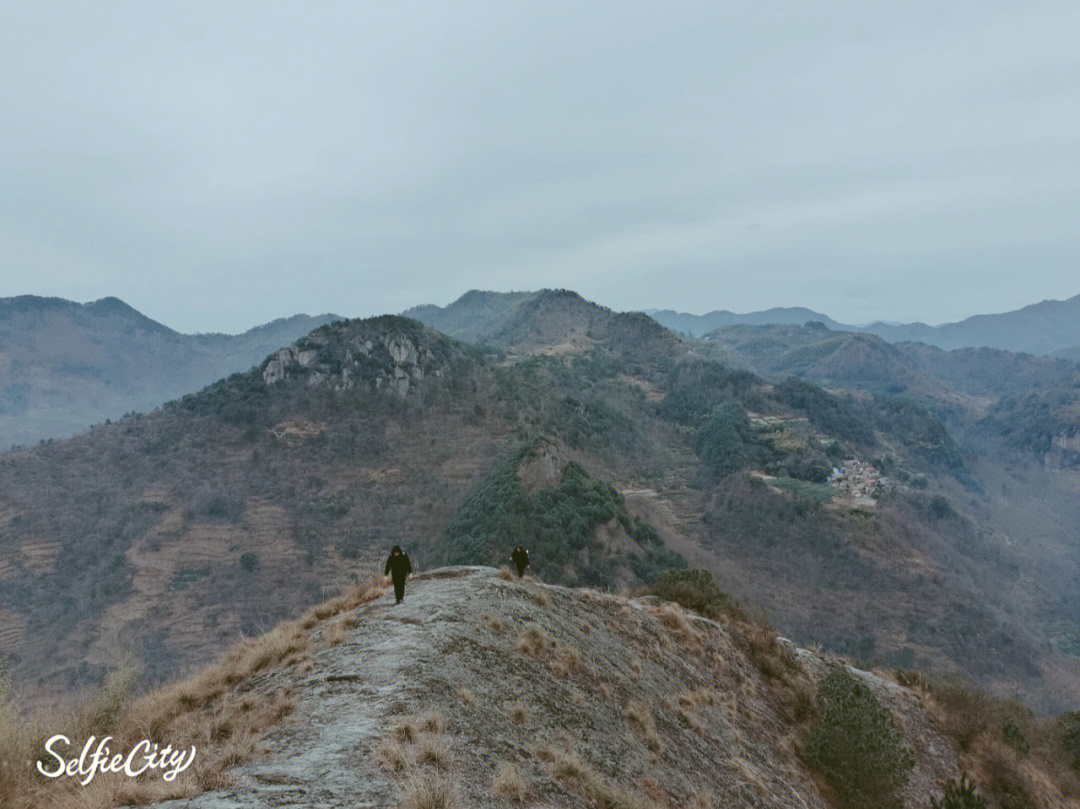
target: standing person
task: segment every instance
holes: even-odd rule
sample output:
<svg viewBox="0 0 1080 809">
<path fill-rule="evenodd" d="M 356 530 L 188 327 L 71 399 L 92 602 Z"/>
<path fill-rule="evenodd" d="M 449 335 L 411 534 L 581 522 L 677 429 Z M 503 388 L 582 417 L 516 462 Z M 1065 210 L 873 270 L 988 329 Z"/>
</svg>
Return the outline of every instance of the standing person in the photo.
<svg viewBox="0 0 1080 809">
<path fill-rule="evenodd" d="M 395 596 L 395 604 L 400 604 L 404 597 L 406 580 L 411 575 L 412 567 L 408 554 L 404 553 L 399 545 L 395 545 L 392 549 L 385 566 L 384 574 L 392 578 Z"/>
<path fill-rule="evenodd" d="M 523 577 L 525 570 L 530 564 L 528 551 L 519 545 L 514 550 L 511 557 L 511 560 L 515 567 L 519 579 Z"/>
</svg>

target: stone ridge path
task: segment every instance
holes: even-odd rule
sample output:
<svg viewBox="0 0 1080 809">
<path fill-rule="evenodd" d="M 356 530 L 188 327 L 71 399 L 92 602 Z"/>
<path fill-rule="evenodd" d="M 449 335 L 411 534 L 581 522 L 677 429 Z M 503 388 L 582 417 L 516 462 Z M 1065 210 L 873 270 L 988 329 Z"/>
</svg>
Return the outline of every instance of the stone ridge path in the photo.
<svg viewBox="0 0 1080 809">
<path fill-rule="evenodd" d="M 355 611 L 361 628 L 351 630 L 343 644 L 319 650 L 319 633 L 314 634 L 314 668 L 294 686 L 297 708 L 286 722 L 266 738 L 262 757 L 233 771 L 235 786 L 156 805 L 164 809 L 238 809 L 242 807 L 306 807 L 311 809 L 386 806 L 392 782 L 376 776 L 364 761 L 385 732 L 392 715 L 424 709 L 424 690 L 417 678 L 440 654 L 448 627 L 461 622 L 463 607 L 478 600 L 476 578 L 463 569 L 447 569 L 410 580 L 404 602 L 394 606 L 392 590 Z M 268 682 L 280 679 L 284 672 L 272 672 L 264 677 Z"/>
</svg>

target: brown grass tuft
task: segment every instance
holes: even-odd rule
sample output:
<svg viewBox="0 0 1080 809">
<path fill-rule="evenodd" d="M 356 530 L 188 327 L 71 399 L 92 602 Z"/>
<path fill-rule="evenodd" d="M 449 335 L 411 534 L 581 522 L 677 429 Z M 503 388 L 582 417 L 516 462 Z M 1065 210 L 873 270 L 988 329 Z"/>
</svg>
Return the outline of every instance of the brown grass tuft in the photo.
<svg viewBox="0 0 1080 809">
<path fill-rule="evenodd" d="M 582 658 L 579 651 L 576 647 L 567 645 L 560 645 L 555 651 L 550 667 L 553 673 L 560 677 L 564 678 L 581 668 L 582 662 Z"/>
<path fill-rule="evenodd" d="M 398 809 L 459 809 L 460 805 L 458 801 L 453 783 L 442 775 L 429 775 L 414 777 L 406 783 L 398 803 Z"/>
<path fill-rule="evenodd" d="M 626 718 L 635 734 L 645 743 L 647 748 L 654 752 L 658 752 L 662 747 L 651 708 L 644 703 L 637 701 L 630 701 L 626 707 Z"/>
<path fill-rule="evenodd" d="M 516 649 L 520 652 L 538 658 L 545 658 L 552 645 L 552 641 L 545 631 L 538 626 L 532 625 L 519 637 L 516 643 Z"/>
<path fill-rule="evenodd" d="M 495 634 L 500 635 L 504 632 L 505 626 L 503 622 L 498 618 L 488 613 L 483 613 L 481 616 L 481 621 L 485 623 Z"/>
<path fill-rule="evenodd" d="M 491 787 L 494 796 L 521 803 L 528 799 L 528 785 L 515 766 L 511 763 L 503 763 L 499 767 L 493 779 Z"/>
<path fill-rule="evenodd" d="M 509 707 L 508 714 L 511 720 L 519 724 L 525 724 L 529 722 L 531 718 L 530 712 L 527 706 L 521 702 L 515 702 Z"/>
<path fill-rule="evenodd" d="M 460 687 L 456 693 L 461 703 L 470 707 L 475 708 L 478 704 L 478 700 L 475 693 L 470 689 L 466 687 Z"/>
<path fill-rule="evenodd" d="M 497 578 L 507 581 L 512 581 L 514 578 L 514 574 L 509 566 L 503 565 L 498 569 Z"/>
<path fill-rule="evenodd" d="M 416 747 L 416 759 L 418 763 L 432 766 L 439 770 L 446 770 L 452 761 L 448 745 L 439 736 L 424 735 Z"/>
</svg>

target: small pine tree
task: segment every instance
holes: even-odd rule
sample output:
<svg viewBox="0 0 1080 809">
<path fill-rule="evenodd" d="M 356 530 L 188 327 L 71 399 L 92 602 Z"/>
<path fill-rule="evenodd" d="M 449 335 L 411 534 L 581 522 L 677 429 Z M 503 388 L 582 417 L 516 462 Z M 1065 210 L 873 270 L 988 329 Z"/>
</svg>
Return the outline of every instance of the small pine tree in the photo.
<svg viewBox="0 0 1080 809">
<path fill-rule="evenodd" d="M 914 764 L 914 756 L 899 736 L 891 715 L 877 700 L 867 686 L 841 666 L 833 671 L 820 683 L 816 702 L 820 720 L 806 738 L 801 754 L 807 764 L 821 773 L 834 790 L 844 809 L 901 809 L 902 801 L 899 792 L 906 783 Z"/>
<path fill-rule="evenodd" d="M 959 782 L 951 780 L 946 783 L 941 799 L 931 798 L 931 809 L 987 809 L 987 799 L 977 793 L 973 782 L 969 781 L 967 775 L 963 774 Z"/>
</svg>

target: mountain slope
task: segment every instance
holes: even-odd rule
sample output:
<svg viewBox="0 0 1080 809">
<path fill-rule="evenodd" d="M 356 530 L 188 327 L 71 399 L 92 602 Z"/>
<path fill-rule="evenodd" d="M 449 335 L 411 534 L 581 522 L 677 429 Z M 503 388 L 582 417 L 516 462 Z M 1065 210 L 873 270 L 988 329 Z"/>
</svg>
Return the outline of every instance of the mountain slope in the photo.
<svg viewBox="0 0 1080 809">
<path fill-rule="evenodd" d="M 625 348 L 671 357 L 681 353 L 678 339 L 654 320 L 640 313 L 619 313 L 586 300 L 576 293 L 568 290 L 545 290 L 529 293 L 497 293 L 473 290 L 445 308 L 431 306 L 419 307 L 404 313 L 454 337 L 476 343 L 489 345 L 516 353 L 541 354 L 563 354 L 581 352 L 602 345 L 618 352 Z"/>
<path fill-rule="evenodd" d="M 643 315 L 622 317 L 563 292 L 537 296 L 514 311 L 513 345 L 529 344 L 527 324 L 535 324 L 539 353 L 494 351 L 460 343 L 413 320 L 391 316 L 331 324 L 268 356 L 261 364 L 145 416 L 132 416 L 65 442 L 0 454 L 0 652 L 20 679 L 64 689 L 101 677 L 119 638 L 146 666 L 148 680 L 206 660 L 237 638 L 278 622 L 346 583 L 352 570 L 378 564 L 391 544 L 404 544 L 422 567 L 438 560 L 495 563 L 518 541 L 538 542 L 537 570 L 555 582 L 633 588 L 683 560 L 712 572 L 723 588 L 764 611 L 792 638 L 850 652 L 857 660 L 966 672 L 993 686 L 1059 707 L 1074 704 L 1080 670 L 1071 654 L 1078 552 L 1068 527 L 1080 509 L 1065 478 L 1036 486 L 1010 479 L 1010 471 L 958 446 L 950 429 L 926 403 L 857 392 L 836 396 L 798 379 L 775 383 L 714 362 Z M 518 453 L 538 440 L 560 448 L 556 476 L 508 471 Z M 556 325 L 589 327 L 587 348 L 555 354 L 542 350 L 561 338 Z M 1043 530 L 1033 535 L 1024 517 L 1038 513 Z"/>
<path fill-rule="evenodd" d="M 313 629 L 308 660 L 264 674 L 254 688 L 259 692 L 288 692 L 296 707 L 265 743 L 266 755 L 232 772 L 231 785 L 178 801 L 155 804 L 162 809 L 340 806 L 394 807 L 421 784 L 443 784 L 456 807 L 501 807 L 515 796 L 567 807 L 600 805 L 649 809 L 709 800 L 698 805 L 826 808 L 823 790 L 794 753 L 791 696 L 811 693 L 830 663 L 771 638 L 756 638 L 748 625 L 712 622 L 660 603 L 537 584 L 502 581 L 491 568 L 443 568 L 413 580 L 402 606 L 392 607 L 384 596 Z M 907 805 L 924 805 L 959 768 L 959 756 L 938 730 L 918 695 L 873 675 L 857 673 L 895 717 L 917 761 L 904 793 Z"/>
<path fill-rule="evenodd" d="M 276 348 L 288 344 L 318 326 L 339 318 L 329 315 L 314 317 L 298 315 L 259 326 L 239 335 L 184 335 L 152 320 L 114 297 L 84 304 L 53 298 L 23 296 L 0 300 L 0 448 L 70 435 L 108 418 L 115 419 L 129 411 L 150 410 L 168 400 L 193 391 L 225 375 L 250 367 Z"/>
</svg>

